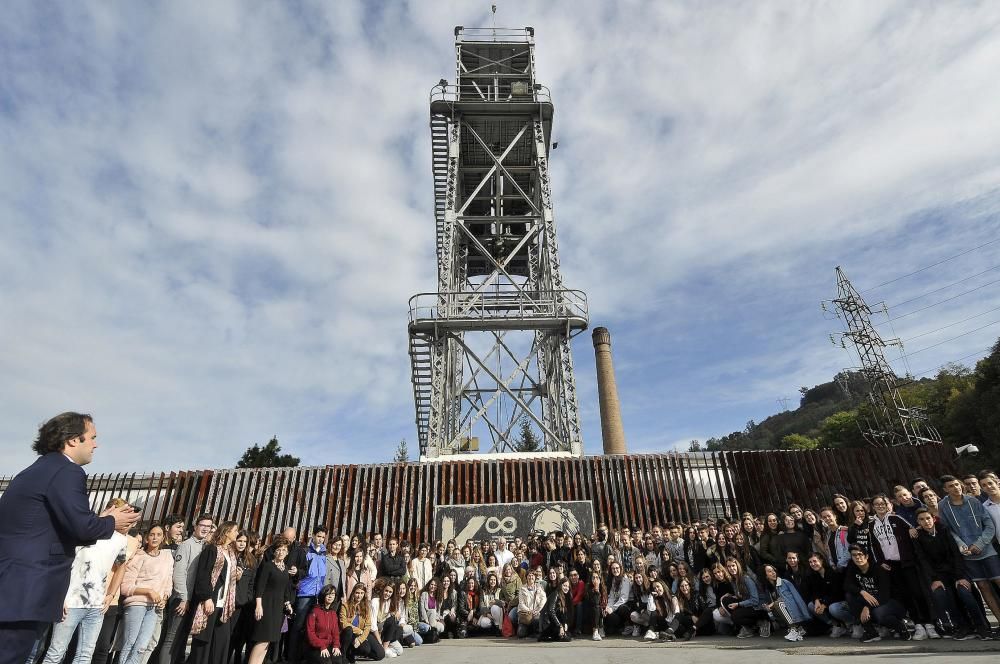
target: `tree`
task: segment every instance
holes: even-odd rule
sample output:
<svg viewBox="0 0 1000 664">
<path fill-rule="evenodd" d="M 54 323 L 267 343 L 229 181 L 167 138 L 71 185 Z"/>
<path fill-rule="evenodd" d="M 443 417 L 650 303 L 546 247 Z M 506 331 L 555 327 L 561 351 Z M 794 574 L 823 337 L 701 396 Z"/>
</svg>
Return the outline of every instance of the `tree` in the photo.
<svg viewBox="0 0 1000 664">
<path fill-rule="evenodd" d="M 702 445 L 700 441 L 696 439 L 690 441 L 688 449 L 689 452 L 702 452 Z"/>
<path fill-rule="evenodd" d="M 236 468 L 262 468 L 285 467 L 298 467 L 300 459 L 289 454 L 280 455 L 281 447 L 275 435 L 263 448 L 256 444 L 247 450 L 237 464 Z"/>
<path fill-rule="evenodd" d="M 819 432 L 819 441 L 823 447 L 860 447 L 866 444 L 861 434 L 858 424 L 858 410 L 838 411 L 827 417 L 820 423 Z"/>
<path fill-rule="evenodd" d="M 791 449 L 804 450 L 815 449 L 819 447 L 819 440 L 800 434 L 790 434 L 785 436 L 781 440 L 782 448 Z"/>
<path fill-rule="evenodd" d="M 526 416 L 522 416 L 519 423 L 519 434 L 514 446 L 516 451 L 521 452 L 533 452 L 540 451 L 542 446 L 540 439 L 535 433 L 531 426 L 531 420 Z"/>
<path fill-rule="evenodd" d="M 408 463 L 409 461 L 407 442 L 406 442 L 405 438 L 400 440 L 395 452 L 393 459 L 393 463 Z"/>
</svg>

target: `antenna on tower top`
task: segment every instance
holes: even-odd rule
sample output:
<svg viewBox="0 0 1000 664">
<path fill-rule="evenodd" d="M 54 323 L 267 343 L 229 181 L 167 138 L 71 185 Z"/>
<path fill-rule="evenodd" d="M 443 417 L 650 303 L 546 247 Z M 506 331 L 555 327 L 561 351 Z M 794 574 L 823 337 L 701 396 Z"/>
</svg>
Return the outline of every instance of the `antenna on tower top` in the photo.
<svg viewBox="0 0 1000 664">
<path fill-rule="evenodd" d="M 496 22 L 495 17 L 497 10 L 497 4 L 491 4 L 492 22 L 493 37 L 496 38 Z"/>
</svg>

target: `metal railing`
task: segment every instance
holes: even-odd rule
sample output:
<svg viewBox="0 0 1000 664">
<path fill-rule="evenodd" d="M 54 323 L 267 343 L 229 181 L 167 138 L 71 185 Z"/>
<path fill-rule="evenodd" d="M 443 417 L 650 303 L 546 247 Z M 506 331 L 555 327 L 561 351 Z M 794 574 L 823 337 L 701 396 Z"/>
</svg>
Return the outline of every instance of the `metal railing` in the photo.
<svg viewBox="0 0 1000 664">
<path fill-rule="evenodd" d="M 455 31 L 456 42 L 497 42 L 532 43 L 534 36 L 534 29 L 530 27 L 520 28 L 467 28 L 463 26 L 456 26 Z"/>
<path fill-rule="evenodd" d="M 562 321 L 569 320 L 581 320 L 585 323 L 588 318 L 588 308 L 586 294 L 579 290 L 564 289 L 552 291 L 491 291 L 473 292 L 467 291 L 432 293 L 419 293 L 409 299 L 409 323 L 448 320 L 528 320 L 549 319 Z"/>
<path fill-rule="evenodd" d="M 528 103 L 551 103 L 551 93 L 548 87 L 540 84 L 531 84 L 527 81 L 520 79 L 511 80 L 510 75 L 496 74 L 502 83 L 499 87 L 491 84 L 475 85 L 470 82 L 460 85 L 439 83 L 432 88 L 429 95 L 431 104 L 436 101 L 451 102 Z"/>
</svg>

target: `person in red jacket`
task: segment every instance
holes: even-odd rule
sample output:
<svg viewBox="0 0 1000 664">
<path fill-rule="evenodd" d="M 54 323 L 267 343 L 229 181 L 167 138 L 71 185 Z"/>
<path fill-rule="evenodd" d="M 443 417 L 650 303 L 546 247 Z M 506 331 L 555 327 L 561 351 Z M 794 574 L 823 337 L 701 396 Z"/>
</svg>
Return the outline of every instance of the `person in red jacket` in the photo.
<svg viewBox="0 0 1000 664">
<path fill-rule="evenodd" d="M 570 626 L 574 635 L 580 635 L 582 631 L 583 617 L 583 603 L 586 590 L 585 583 L 580 578 L 577 569 L 571 569 L 569 573 L 571 608 L 569 611 L 570 615 Z"/>
<path fill-rule="evenodd" d="M 340 649 L 340 633 L 341 629 L 336 606 L 337 589 L 332 585 L 326 585 L 321 589 L 317 605 L 313 607 L 307 619 L 306 628 L 307 644 L 306 661 L 312 664 L 343 664 L 345 660 Z"/>
</svg>

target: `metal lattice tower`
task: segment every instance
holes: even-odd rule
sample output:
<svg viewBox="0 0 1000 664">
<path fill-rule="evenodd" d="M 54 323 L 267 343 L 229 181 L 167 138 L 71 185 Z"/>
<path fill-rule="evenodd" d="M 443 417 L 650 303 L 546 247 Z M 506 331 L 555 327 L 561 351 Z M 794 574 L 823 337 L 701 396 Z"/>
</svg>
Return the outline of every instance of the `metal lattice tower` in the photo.
<svg viewBox="0 0 1000 664">
<path fill-rule="evenodd" d="M 489 441 L 482 451 L 494 453 L 514 452 L 521 422 L 526 420 L 546 451 L 582 455 L 582 440 L 570 340 L 588 327 L 586 294 L 563 287 L 558 255 L 549 172 L 549 154 L 553 107 L 548 89 L 535 81 L 534 29 L 467 29 L 455 28 L 456 84 L 442 80 L 431 90 L 430 111 L 435 208 L 438 292 L 419 294 L 410 299 L 409 342 L 419 444 L 422 458 L 480 450 L 478 440 Z"/>
<path fill-rule="evenodd" d="M 928 423 L 926 415 L 921 409 L 907 407 L 900 394 L 897 379 L 883 352 L 888 345 L 902 345 L 898 339 L 883 340 L 871 321 L 872 310 L 847 278 L 839 265 L 836 269 L 838 288 L 838 297 L 832 301 L 837 307 L 837 316 L 844 321 L 847 329 L 841 336 L 851 340 L 860 360 L 862 373 L 870 387 L 868 399 L 872 407 L 873 418 L 867 422 L 867 429 L 863 428 L 862 433 L 868 442 L 876 446 L 912 445 L 929 442 L 941 443 L 940 434 Z"/>
</svg>

